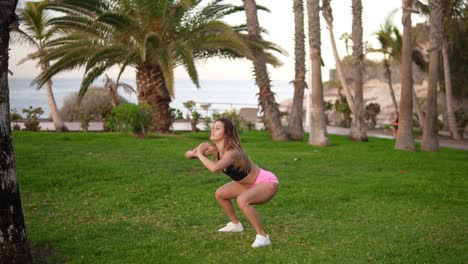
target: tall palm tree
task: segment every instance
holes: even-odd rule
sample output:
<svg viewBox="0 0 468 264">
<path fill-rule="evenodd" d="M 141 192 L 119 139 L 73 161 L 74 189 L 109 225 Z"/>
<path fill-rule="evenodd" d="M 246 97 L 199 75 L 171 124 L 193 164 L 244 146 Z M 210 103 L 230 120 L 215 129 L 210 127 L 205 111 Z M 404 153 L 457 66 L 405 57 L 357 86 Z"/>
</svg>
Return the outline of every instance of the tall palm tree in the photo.
<svg viewBox="0 0 468 264">
<path fill-rule="evenodd" d="M 345 75 L 344 68 L 337 49 L 336 44 L 334 33 L 333 24 L 333 14 L 331 6 L 331 0 L 323 0 L 322 13 L 327 23 L 327 27 L 329 32 L 331 43 L 335 61 L 335 65 L 341 85 L 345 94 L 346 99 L 353 115 L 357 110 L 354 101 L 355 101 Z"/>
<path fill-rule="evenodd" d="M 352 12 L 353 16 L 352 29 L 353 51 L 354 73 L 354 84 L 355 98 L 354 96 L 355 110 L 354 117 L 352 122 L 351 129 L 350 139 L 361 141 L 368 141 L 367 132 L 367 126 L 364 120 L 363 110 L 364 106 L 363 91 L 363 81 L 364 63 L 362 35 L 363 35 L 362 18 L 362 4 L 361 0 L 352 0 Z"/>
<path fill-rule="evenodd" d="M 438 141 L 437 120 L 437 92 L 438 74 L 439 54 L 441 46 L 442 14 L 442 5 L 441 0 L 430 0 L 430 22 L 429 45 L 429 70 L 428 91 L 426 109 L 426 113 L 424 121 L 424 130 L 421 143 L 421 149 L 428 151 L 438 151 L 439 147 Z"/>
<path fill-rule="evenodd" d="M 391 70 L 390 66 L 394 63 L 401 63 L 402 59 L 402 35 L 396 26 L 392 24 L 391 20 L 395 12 L 391 12 L 383 25 L 382 24 L 380 30 L 375 33 L 381 45 L 381 49 L 371 50 L 383 53 L 384 57 L 384 64 L 385 76 L 387 79 L 391 96 L 395 111 L 398 111 L 398 104 L 394 92 L 392 82 Z M 424 58 L 424 55 L 418 49 L 413 47 L 412 50 L 412 60 L 420 69 L 426 72 L 427 70 L 427 63 Z M 415 91 L 413 86 L 412 92 L 414 104 L 419 120 L 424 120 L 424 116 Z M 421 131 L 423 126 L 422 122 L 420 122 Z"/>
<path fill-rule="evenodd" d="M 413 0 L 402 0 L 402 6 L 403 12 L 402 19 L 403 29 L 402 52 L 402 56 L 401 71 L 402 75 L 401 80 L 401 92 L 399 118 L 399 124 L 395 146 L 396 149 L 403 150 L 414 151 L 415 147 L 413 137 L 413 121 L 412 117 L 413 101 L 413 95 L 412 56 L 412 36 L 411 13 L 413 10 Z"/>
<path fill-rule="evenodd" d="M 456 140 L 461 140 L 462 137 L 458 131 L 453 108 L 453 93 L 449 54 L 450 38 L 448 32 L 449 28 L 453 28 L 455 21 L 463 16 L 463 12 L 467 9 L 468 5 L 464 0 L 449 0 L 441 2 L 443 15 L 442 16 L 442 38 L 441 42 L 442 48 L 443 72 L 444 76 L 444 84 L 445 92 L 443 92 L 445 98 L 442 103 L 447 111 L 443 114 L 447 116 L 448 129 L 449 128 L 452 138 Z M 418 1 L 418 9 L 424 16 L 430 17 L 430 6 Z M 445 122 L 445 116 L 444 119 L 444 126 Z"/>
<path fill-rule="evenodd" d="M 0 151 L 1 155 L 0 168 L 0 182 L 1 182 L 0 195 L 0 262 L 5 263 L 31 263 L 32 261 L 30 250 L 27 240 L 25 223 L 22 208 L 18 182 L 16 172 L 16 164 L 12 141 L 12 136 L 10 118 L 10 107 L 8 77 L 8 66 L 10 31 L 12 27 L 18 27 L 18 21 L 15 12 L 18 0 L 4 0 L 0 2 L 1 9 L 0 10 Z"/>
<path fill-rule="evenodd" d="M 169 104 L 174 96 L 174 69 L 179 66 L 184 67 L 195 85 L 199 87 L 198 73 L 195 64 L 197 60 L 216 56 L 225 58 L 252 57 L 253 52 L 265 54 L 268 61 L 274 65 L 280 64 L 273 55 L 266 51 L 267 48 L 280 52 L 276 46 L 265 41 L 255 43 L 248 40 L 246 35 L 238 32 L 246 29 L 242 27 L 234 28 L 220 20 L 225 16 L 239 10 L 236 6 L 224 4 L 217 0 L 203 6 L 200 0 L 185 1 L 169 0 L 79 0 L 50 0 L 47 8 L 66 14 L 53 20 L 56 25 L 66 29 L 66 34 L 49 44 L 49 54 L 44 60 L 56 60 L 50 69 L 38 78 L 38 82 L 42 84 L 58 72 L 79 67 L 85 67 L 85 73 L 80 92 L 81 96 L 85 93 L 90 84 L 110 67 L 120 65 L 121 71 L 118 78 L 128 65 L 136 69 L 138 100 L 149 104 L 154 110 L 154 122 L 159 132 L 168 132 L 171 124 Z"/>
<path fill-rule="evenodd" d="M 308 20 L 308 29 L 309 39 L 310 55 L 312 67 L 312 101 L 311 129 L 308 142 L 312 145 L 323 146 L 327 146 L 328 142 L 325 116 L 324 112 L 323 93 L 323 85 L 321 75 L 321 44 L 320 31 L 319 0 L 307 0 Z"/>
<path fill-rule="evenodd" d="M 392 23 L 392 19 L 395 12 L 391 12 L 387 17 L 383 25 L 381 25 L 379 31 L 374 33 L 377 37 L 378 40 L 381 47 L 377 51 L 381 52 L 384 56 L 383 60 L 383 64 L 385 73 L 385 77 L 386 77 L 392 101 L 394 107 L 394 111 L 398 111 L 398 105 L 393 88 L 392 84 L 391 67 L 390 69 L 391 64 L 391 60 L 394 56 L 396 52 L 395 45 L 395 40 L 394 36 L 398 30 Z"/>
<path fill-rule="evenodd" d="M 293 5 L 294 16 L 295 32 L 295 69 L 294 92 L 293 102 L 290 117 L 288 133 L 291 140 L 303 140 L 303 106 L 304 88 L 306 87 L 305 76 L 306 71 L 305 66 L 305 46 L 304 23 L 304 7 L 303 0 L 294 0 Z"/>
<path fill-rule="evenodd" d="M 287 140 L 287 135 L 282 127 L 280 113 L 270 86 L 270 80 L 266 65 L 266 56 L 262 53 L 254 54 L 253 60 L 256 83 L 260 90 L 259 95 L 259 101 L 265 116 L 265 118 L 273 140 Z M 257 6 L 255 0 L 243 0 L 244 8 L 245 9 L 249 39 L 256 42 L 262 40 L 260 33 L 260 28 L 257 15 Z"/>
<path fill-rule="evenodd" d="M 24 26 L 24 29 L 17 29 L 17 37 L 21 42 L 33 47 L 38 51 L 34 52 L 44 56 L 46 52 L 46 47 L 53 37 L 58 34 L 57 28 L 51 26 L 50 21 L 51 17 L 43 8 L 45 2 L 27 2 L 25 8 L 20 12 L 19 16 L 21 21 Z M 51 115 L 56 131 L 61 132 L 68 131 L 68 129 L 61 117 L 59 112 L 57 106 L 52 87 L 52 82 L 50 78 L 45 84 L 47 93 L 48 103 L 50 109 Z M 47 71 L 50 67 L 49 62 L 43 61 L 38 61 L 42 71 Z M 34 53 L 29 53 L 24 59 L 19 62 L 19 64 L 31 59 Z"/>
<path fill-rule="evenodd" d="M 448 32 L 448 28 L 449 28 L 456 18 L 462 17 L 463 10 L 467 10 L 468 4 L 462 0 L 451 0 L 447 1 L 442 1 L 443 7 L 442 34 L 442 54 L 444 74 L 445 88 L 445 95 L 446 97 L 444 101 L 446 102 L 448 125 L 452 138 L 456 140 L 461 140 L 462 138 L 461 134 L 458 131 L 453 106 L 453 91 L 451 77 L 451 73 L 449 57 L 449 52 L 450 40 Z"/>
</svg>

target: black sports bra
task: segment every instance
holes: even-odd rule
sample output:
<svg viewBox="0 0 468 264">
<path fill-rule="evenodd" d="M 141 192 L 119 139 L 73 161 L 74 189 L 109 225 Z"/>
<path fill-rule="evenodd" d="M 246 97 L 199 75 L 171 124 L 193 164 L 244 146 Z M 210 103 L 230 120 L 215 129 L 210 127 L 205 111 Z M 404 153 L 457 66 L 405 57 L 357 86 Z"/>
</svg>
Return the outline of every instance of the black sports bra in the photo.
<svg viewBox="0 0 468 264">
<path fill-rule="evenodd" d="M 239 181 L 245 178 L 248 174 L 239 170 L 232 165 L 230 165 L 225 169 L 221 171 L 232 179 L 236 181 Z M 219 161 L 220 160 L 220 156 L 218 151 L 217 157 Z"/>
</svg>

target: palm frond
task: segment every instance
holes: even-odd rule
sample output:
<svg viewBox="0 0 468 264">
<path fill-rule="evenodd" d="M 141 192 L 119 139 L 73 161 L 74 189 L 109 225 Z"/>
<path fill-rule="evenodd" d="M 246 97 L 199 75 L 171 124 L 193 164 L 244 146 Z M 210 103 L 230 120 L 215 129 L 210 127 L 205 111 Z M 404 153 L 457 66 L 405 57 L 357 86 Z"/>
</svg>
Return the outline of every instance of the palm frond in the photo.
<svg viewBox="0 0 468 264">
<path fill-rule="evenodd" d="M 161 52 L 161 53 L 158 59 L 159 65 L 165 81 L 166 82 L 166 86 L 168 90 L 171 97 L 174 98 L 174 77 L 173 72 L 174 74 L 175 63 L 174 59 L 170 53 L 166 51 L 167 52 Z"/>
<path fill-rule="evenodd" d="M 89 87 L 94 81 L 95 80 L 106 71 L 106 70 L 114 65 L 112 62 L 108 62 L 110 63 L 103 63 L 92 68 L 88 71 L 86 72 L 84 77 L 82 81 L 79 93 L 79 102 L 82 99 Z"/>
<path fill-rule="evenodd" d="M 178 45 L 177 50 L 179 55 L 181 66 L 182 64 L 185 68 L 191 79 L 198 89 L 200 87 L 197 70 L 196 69 L 195 63 L 195 59 L 193 56 L 194 52 L 193 51 L 189 45 Z"/>
</svg>

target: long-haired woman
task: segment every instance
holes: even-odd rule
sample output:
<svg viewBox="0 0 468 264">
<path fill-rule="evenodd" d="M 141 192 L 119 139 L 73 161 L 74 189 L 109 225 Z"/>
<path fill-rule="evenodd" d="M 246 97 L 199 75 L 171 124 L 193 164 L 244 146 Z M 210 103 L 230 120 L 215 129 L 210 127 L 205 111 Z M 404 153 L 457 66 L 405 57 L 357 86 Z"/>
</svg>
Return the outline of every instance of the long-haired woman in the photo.
<svg viewBox="0 0 468 264">
<path fill-rule="evenodd" d="M 259 215 L 256 209 L 253 205 L 263 204 L 272 199 L 278 190 L 279 182 L 277 177 L 272 173 L 256 166 L 250 159 L 242 147 L 238 134 L 234 125 L 229 119 L 221 118 L 215 121 L 211 132 L 210 139 L 213 143 L 202 143 L 196 148 L 185 153 L 186 158 L 198 158 L 203 165 L 213 173 L 222 172 L 228 176 L 233 180 L 217 189 L 215 193 L 215 197 L 221 207 L 229 218 L 230 222 L 224 227 L 218 230 L 221 232 L 242 232 L 244 229 L 236 214 L 232 203 L 232 199 L 236 199 L 239 207 L 242 212 L 255 229 L 257 234 L 255 240 L 251 246 L 255 248 L 270 245 L 272 241 L 263 228 Z M 215 157 L 214 161 L 206 157 L 211 154 Z"/>
</svg>

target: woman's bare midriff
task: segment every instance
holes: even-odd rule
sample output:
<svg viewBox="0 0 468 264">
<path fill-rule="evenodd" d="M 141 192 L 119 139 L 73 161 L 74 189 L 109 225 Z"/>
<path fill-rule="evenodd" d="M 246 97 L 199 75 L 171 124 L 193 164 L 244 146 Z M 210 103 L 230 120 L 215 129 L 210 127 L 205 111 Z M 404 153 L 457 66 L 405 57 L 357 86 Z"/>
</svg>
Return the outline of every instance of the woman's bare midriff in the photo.
<svg viewBox="0 0 468 264">
<path fill-rule="evenodd" d="M 241 185 L 243 185 L 247 187 L 251 186 L 255 181 L 257 177 L 260 172 L 260 168 L 259 168 L 255 165 L 254 165 L 252 170 L 251 171 L 246 177 L 239 181 L 236 182 L 243 184 Z"/>
</svg>

